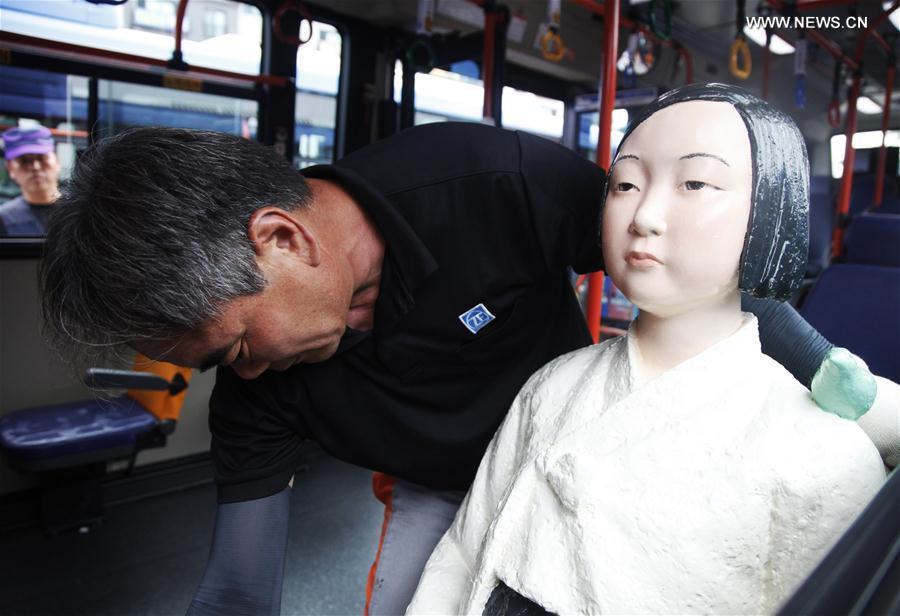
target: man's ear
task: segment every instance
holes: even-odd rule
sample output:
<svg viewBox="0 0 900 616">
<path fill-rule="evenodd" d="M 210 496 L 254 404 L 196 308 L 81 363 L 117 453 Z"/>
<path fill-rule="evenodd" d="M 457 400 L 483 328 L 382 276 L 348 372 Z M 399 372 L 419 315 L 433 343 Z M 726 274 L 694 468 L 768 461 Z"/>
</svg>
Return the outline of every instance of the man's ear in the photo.
<svg viewBox="0 0 900 616">
<path fill-rule="evenodd" d="M 321 259 L 321 251 L 317 239 L 308 226 L 304 224 L 292 213 L 274 206 L 265 206 L 254 212 L 250 219 L 248 226 L 248 236 L 254 247 L 255 254 L 260 258 L 279 251 L 299 257 L 308 265 L 314 267 L 318 265 Z"/>
</svg>

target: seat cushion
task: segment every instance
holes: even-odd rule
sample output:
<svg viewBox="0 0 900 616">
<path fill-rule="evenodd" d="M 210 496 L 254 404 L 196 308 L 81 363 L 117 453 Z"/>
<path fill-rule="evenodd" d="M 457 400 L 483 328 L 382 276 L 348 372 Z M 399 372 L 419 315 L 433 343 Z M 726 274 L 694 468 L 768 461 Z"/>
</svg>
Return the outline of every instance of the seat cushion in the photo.
<svg viewBox="0 0 900 616">
<path fill-rule="evenodd" d="M 40 470 L 125 456 L 135 452 L 137 436 L 157 425 L 157 420 L 139 404 L 127 396 L 108 399 L 98 399 L 23 409 L 0 417 L 0 445 L 13 464 L 26 470 Z"/>
</svg>

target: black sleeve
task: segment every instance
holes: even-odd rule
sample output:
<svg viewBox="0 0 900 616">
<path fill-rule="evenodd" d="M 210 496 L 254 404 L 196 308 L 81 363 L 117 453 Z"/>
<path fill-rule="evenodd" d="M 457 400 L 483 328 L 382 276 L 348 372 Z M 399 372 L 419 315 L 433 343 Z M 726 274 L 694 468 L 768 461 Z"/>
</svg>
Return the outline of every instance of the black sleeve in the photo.
<svg viewBox="0 0 900 616">
<path fill-rule="evenodd" d="M 290 379 L 290 371 L 282 373 L 269 371 L 252 380 L 241 379 L 229 367 L 219 367 L 210 401 L 209 427 L 212 434 L 211 452 L 220 503 L 224 503 L 262 498 L 277 493 L 285 487 L 296 469 L 300 456 L 300 445 L 310 436 L 301 412 L 309 406 L 305 389 L 299 381 Z"/>
<path fill-rule="evenodd" d="M 530 205 L 539 242 L 548 266 L 554 270 L 571 265 L 579 274 L 602 269 L 602 254 L 600 246 L 600 210 L 605 191 L 606 174 L 599 166 L 562 146 L 542 138 L 518 132 L 521 152 L 521 165 L 520 169 Z"/>
<path fill-rule="evenodd" d="M 759 329 L 762 351 L 787 369 L 801 383 L 809 389 L 816 372 L 833 345 L 827 340 L 787 303 L 772 300 L 756 299 L 742 292 L 742 310 L 756 315 L 759 322 Z"/>
<path fill-rule="evenodd" d="M 290 489 L 286 488 L 274 495 L 250 501 L 218 505 L 212 545 L 204 576 L 187 612 L 187 616 L 244 615 L 250 616 L 265 615 L 277 616 L 280 612 L 290 504 Z"/>
</svg>

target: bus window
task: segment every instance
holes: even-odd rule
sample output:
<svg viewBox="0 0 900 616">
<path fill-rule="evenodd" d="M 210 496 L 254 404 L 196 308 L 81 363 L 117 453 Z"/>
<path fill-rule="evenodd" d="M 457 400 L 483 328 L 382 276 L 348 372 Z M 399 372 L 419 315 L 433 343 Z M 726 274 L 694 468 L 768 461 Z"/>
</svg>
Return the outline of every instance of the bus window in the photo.
<svg viewBox="0 0 900 616">
<path fill-rule="evenodd" d="M 415 125 L 446 121 L 482 122 L 484 90 L 481 80 L 468 75 L 436 68 L 428 73 L 417 73 L 415 84 Z M 504 86 L 502 104 L 502 127 L 528 132 L 558 142 L 562 139 L 565 113 L 565 105 L 563 101 Z M 402 64 L 398 60 L 395 64 L 394 100 L 399 103 L 403 74 Z"/>
<path fill-rule="evenodd" d="M 115 81 L 99 80 L 99 121 L 102 136 L 113 134 L 131 126 L 146 126 L 151 125 L 190 128 L 227 132 L 250 139 L 256 137 L 258 105 L 257 101 Z"/>
<path fill-rule="evenodd" d="M 854 172 L 866 172 L 871 171 L 869 157 L 860 155 L 859 150 L 868 150 L 880 148 L 882 144 L 882 131 L 866 131 L 854 133 L 852 144 L 857 153 L 854 159 L 855 163 Z M 831 160 L 831 172 L 833 178 L 840 178 L 843 174 L 843 166 L 846 143 L 846 134 L 833 135 L 830 140 Z M 900 130 L 888 130 L 884 137 L 885 147 L 900 147 Z"/>
<path fill-rule="evenodd" d="M 297 57 L 297 87 L 295 109 L 295 163 L 299 168 L 333 162 L 335 155 L 335 130 L 337 119 L 337 100 L 341 68 L 342 36 L 334 26 L 320 22 L 313 22 L 310 40 L 299 47 Z"/>
<path fill-rule="evenodd" d="M 502 125 L 506 128 L 524 131 L 558 142 L 562 139 L 564 130 L 565 106 L 564 101 L 537 95 L 533 93 L 505 86 L 503 90 L 502 107 Z"/>
<path fill-rule="evenodd" d="M 578 113 L 578 133 L 577 150 L 583 156 L 595 162 L 599 136 L 599 112 L 594 111 Z M 622 138 L 628 122 L 629 114 L 627 109 L 620 108 L 613 111 L 612 122 L 612 132 L 610 142 L 613 154 Z"/>
<path fill-rule="evenodd" d="M 34 37 L 168 61 L 172 57 L 178 0 L 137 0 L 119 5 L 37 0 L 3 0 L 3 30 Z M 182 49 L 184 61 L 191 65 L 253 75 L 260 74 L 262 15 L 257 7 L 231 0 L 206 0 L 201 3 L 189 3 L 182 29 Z"/>
<path fill-rule="evenodd" d="M 16 126 L 26 127 L 41 125 L 51 130 L 56 144 L 56 152 L 61 168 L 60 179 L 69 178 L 75 162 L 75 153 L 87 147 L 87 115 L 88 79 L 85 77 L 10 66 L 0 64 L 0 132 Z M 0 202 L 4 202 L 19 195 L 20 189 L 9 177 L 5 165 L 0 165 Z"/>
</svg>

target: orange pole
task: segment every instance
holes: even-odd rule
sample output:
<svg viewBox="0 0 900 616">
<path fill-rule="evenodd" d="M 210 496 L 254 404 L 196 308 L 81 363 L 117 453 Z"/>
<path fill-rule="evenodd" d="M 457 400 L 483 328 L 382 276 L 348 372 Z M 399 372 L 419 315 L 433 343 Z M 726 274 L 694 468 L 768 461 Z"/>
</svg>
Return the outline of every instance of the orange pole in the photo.
<svg viewBox="0 0 900 616">
<path fill-rule="evenodd" d="M 884 38 L 881 34 L 874 30 L 870 30 L 869 34 L 874 41 L 888 54 L 891 54 L 893 50 L 891 46 Z"/>
<path fill-rule="evenodd" d="M 850 199 L 852 187 L 855 152 L 852 145 L 852 138 L 856 131 L 857 109 L 857 100 L 860 92 L 861 80 L 861 71 L 856 69 L 848 102 L 847 120 L 845 133 L 846 137 L 844 164 L 837 207 L 838 221 L 833 235 L 832 252 L 833 256 L 840 256 L 843 250 L 844 220 L 850 209 Z M 861 64 L 867 38 L 890 14 L 900 6 L 900 0 L 895 0 L 891 5 L 877 17 L 873 21 L 858 37 L 855 55 L 855 59 L 857 66 Z"/>
<path fill-rule="evenodd" d="M 188 0 L 180 0 L 177 9 L 175 31 L 175 54 L 181 56 L 182 39 L 183 23 L 186 11 Z"/>
<path fill-rule="evenodd" d="M 891 98 L 896 69 L 893 65 L 888 68 L 885 90 L 885 94 L 883 106 L 882 128 L 882 144 L 879 153 L 876 176 L 876 184 L 874 198 L 874 203 L 875 207 L 879 207 L 882 203 L 886 168 L 886 148 L 885 146 L 886 134 L 889 124 L 890 118 Z"/>
<path fill-rule="evenodd" d="M 682 57 L 685 63 L 686 83 L 693 83 L 693 64 L 691 54 L 683 47 L 677 43 L 670 40 L 665 40 L 660 38 L 643 23 L 636 22 L 625 16 L 619 16 L 619 25 L 622 27 L 637 30 L 641 32 L 650 39 L 656 42 L 672 49 Z M 595 0 L 572 0 L 575 4 L 602 16 L 606 15 L 606 5 L 600 3 Z"/>
<path fill-rule="evenodd" d="M 852 145 L 852 138 L 856 131 L 857 119 L 857 100 L 860 92 L 861 78 L 858 72 L 854 76 L 850 93 L 847 101 L 848 107 L 845 129 L 846 140 L 843 173 L 839 191 L 839 196 L 837 205 L 838 223 L 835 228 L 833 236 L 832 251 L 833 256 L 841 256 L 843 247 L 844 219 L 849 211 L 855 156 L 855 151 Z"/>
<path fill-rule="evenodd" d="M 483 92 L 483 118 L 493 120 L 494 52 L 495 22 L 495 12 L 486 9 L 485 17 L 482 70 Z"/>
<path fill-rule="evenodd" d="M 823 35 L 817 30 L 810 28 L 805 30 L 807 36 L 835 58 L 841 61 L 847 66 L 855 71 L 861 70 L 858 62 L 845 55 L 838 44 Z M 779 12 L 785 12 L 785 4 L 783 0 L 767 0 L 769 5 Z M 847 4 L 846 0 L 842 0 L 839 3 Z M 811 8 L 811 1 L 806 8 Z"/>
<path fill-rule="evenodd" d="M 618 52 L 618 40 L 620 0 L 607 0 L 604 21 L 604 54 L 602 66 L 599 114 L 599 134 L 597 154 L 597 164 L 605 171 L 609 171 L 611 159 L 611 134 L 612 114 L 615 106 L 616 88 L 616 64 Z M 603 271 L 590 274 L 586 312 L 586 316 L 589 330 L 595 342 L 599 341 L 601 321 L 602 294 L 604 279 Z"/>
</svg>

